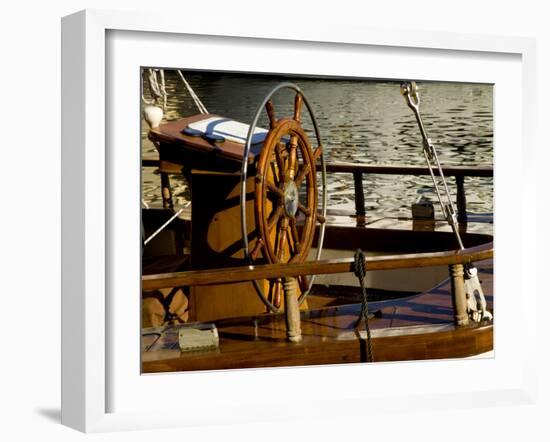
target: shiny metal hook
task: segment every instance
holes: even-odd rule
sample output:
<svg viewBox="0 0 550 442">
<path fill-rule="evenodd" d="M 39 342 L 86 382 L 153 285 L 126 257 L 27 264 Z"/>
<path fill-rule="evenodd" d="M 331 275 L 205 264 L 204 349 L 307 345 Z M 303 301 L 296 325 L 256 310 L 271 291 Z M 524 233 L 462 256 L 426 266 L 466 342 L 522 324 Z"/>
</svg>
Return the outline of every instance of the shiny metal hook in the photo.
<svg viewBox="0 0 550 442">
<path fill-rule="evenodd" d="M 418 112 L 420 103 L 420 98 L 418 94 L 418 88 L 416 82 L 413 81 L 409 82 L 401 82 L 401 93 L 405 98 L 407 104 L 413 111 Z"/>
</svg>

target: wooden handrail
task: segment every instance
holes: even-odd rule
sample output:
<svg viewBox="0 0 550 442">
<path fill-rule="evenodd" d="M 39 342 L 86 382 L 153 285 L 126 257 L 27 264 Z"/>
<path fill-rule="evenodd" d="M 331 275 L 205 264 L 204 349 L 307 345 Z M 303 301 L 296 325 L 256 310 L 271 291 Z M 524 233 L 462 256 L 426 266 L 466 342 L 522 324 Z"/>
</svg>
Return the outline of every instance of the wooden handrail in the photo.
<svg viewBox="0 0 550 442">
<path fill-rule="evenodd" d="M 330 163 L 325 166 L 328 173 L 349 173 L 353 174 L 355 194 L 355 209 L 358 225 L 363 225 L 365 218 L 365 201 L 362 175 L 366 173 L 374 174 L 397 175 L 411 175 L 415 176 L 430 175 L 430 171 L 428 167 L 422 166 L 395 166 L 379 165 L 344 163 Z M 454 176 L 457 189 L 456 199 L 457 213 L 459 222 L 467 222 L 466 207 L 466 197 L 464 185 L 464 176 L 487 177 L 493 177 L 493 168 L 481 166 L 472 167 L 456 166 L 444 166 L 442 169 L 444 176 Z M 432 170 L 437 177 L 439 172 L 436 168 Z"/>
<path fill-rule="evenodd" d="M 363 187 L 363 174 L 402 175 L 410 175 L 417 176 L 430 175 L 429 167 L 423 166 L 410 166 L 412 165 L 399 166 L 347 163 L 326 163 L 326 169 L 328 173 L 349 173 L 353 175 L 355 194 L 355 213 L 358 225 L 363 225 L 365 221 L 365 199 Z M 457 190 L 456 202 L 459 222 L 467 222 L 466 207 L 466 198 L 464 184 L 464 177 L 468 176 L 475 177 L 493 177 L 494 173 L 492 167 L 482 166 L 442 166 L 442 170 L 445 176 L 453 176 L 455 179 Z M 142 167 L 159 167 L 159 161 L 152 159 L 142 159 Z M 438 169 L 432 169 L 436 176 L 438 175 Z M 318 165 L 318 173 L 320 170 L 320 165 Z"/>
<path fill-rule="evenodd" d="M 354 259 L 350 258 L 298 263 L 273 264 L 215 269 L 197 270 L 182 272 L 151 275 L 142 276 L 142 290 L 148 291 L 162 288 L 182 286 L 212 285 L 283 277 L 293 277 L 301 275 L 317 275 L 353 272 Z M 493 242 L 459 251 L 449 251 L 430 253 L 366 257 L 365 271 L 411 268 L 471 263 L 493 257 Z"/>
<path fill-rule="evenodd" d="M 412 166 L 408 165 L 400 166 L 378 165 L 369 164 L 347 163 L 327 163 L 326 168 L 327 172 L 336 173 L 366 173 L 375 174 L 398 175 L 412 175 L 417 176 L 430 174 L 427 166 Z M 482 166 L 469 167 L 461 166 L 442 166 L 443 173 L 447 176 L 464 176 L 489 177 L 493 177 L 493 168 Z M 434 173 L 438 173 L 437 169 L 433 169 Z"/>
<path fill-rule="evenodd" d="M 327 163 L 326 168 L 327 172 L 336 173 L 366 173 L 392 175 L 412 175 L 416 176 L 425 175 L 429 175 L 429 169 L 424 166 L 393 166 L 337 162 L 339 163 Z M 464 176 L 489 177 L 493 177 L 493 168 L 485 166 L 466 167 L 464 166 L 442 166 L 442 170 L 446 176 Z M 159 161 L 154 159 L 142 159 L 142 167 L 159 167 Z M 434 169 L 435 173 L 438 170 Z"/>
</svg>

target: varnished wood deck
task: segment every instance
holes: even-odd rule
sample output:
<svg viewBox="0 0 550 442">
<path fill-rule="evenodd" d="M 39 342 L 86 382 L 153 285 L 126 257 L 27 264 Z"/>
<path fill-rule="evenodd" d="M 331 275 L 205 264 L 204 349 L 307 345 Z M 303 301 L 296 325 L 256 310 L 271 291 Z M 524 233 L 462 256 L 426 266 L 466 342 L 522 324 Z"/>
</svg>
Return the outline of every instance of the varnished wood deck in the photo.
<svg viewBox="0 0 550 442">
<path fill-rule="evenodd" d="M 361 306 L 354 304 L 307 311 L 302 313 L 302 326 L 303 341 L 298 344 L 287 343 L 284 315 L 262 315 L 253 317 L 223 320 L 216 322 L 220 336 L 219 349 L 215 350 L 180 354 L 177 344 L 177 332 L 175 327 L 164 329 L 164 350 L 146 351 L 156 339 L 156 334 L 142 338 L 142 372 L 147 373 L 200 370 L 333 364 L 361 362 L 365 357 L 365 343 L 353 328 Z M 448 281 L 429 292 L 398 300 L 370 304 L 371 312 L 377 311 L 377 316 L 369 321 L 373 339 L 372 343 L 375 362 L 466 357 L 493 350 L 493 321 L 456 328 L 454 321 L 450 285 Z M 492 264 L 488 261 L 477 264 L 489 308 L 493 306 L 492 285 Z M 155 347 L 162 342 L 157 340 Z M 363 337 L 365 332 L 361 326 Z"/>
</svg>

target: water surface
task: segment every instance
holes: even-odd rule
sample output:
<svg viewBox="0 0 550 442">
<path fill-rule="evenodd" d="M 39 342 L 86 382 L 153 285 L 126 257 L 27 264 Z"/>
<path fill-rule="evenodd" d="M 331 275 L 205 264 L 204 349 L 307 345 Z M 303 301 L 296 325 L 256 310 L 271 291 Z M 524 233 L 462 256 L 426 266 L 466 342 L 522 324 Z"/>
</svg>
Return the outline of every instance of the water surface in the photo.
<svg viewBox="0 0 550 442">
<path fill-rule="evenodd" d="M 413 114 L 400 94 L 399 83 L 350 79 L 325 79 L 220 73 L 184 72 L 185 77 L 210 113 L 221 115 L 249 124 L 258 106 L 269 91 L 281 81 L 293 81 L 303 90 L 313 108 L 321 133 L 327 161 L 390 165 L 425 165 L 420 134 Z M 493 94 L 491 85 L 433 82 L 418 82 L 421 99 L 421 111 L 427 131 L 435 145 L 442 165 L 493 166 Z M 437 202 L 429 177 L 369 175 L 364 178 L 365 194 L 368 215 L 409 216 L 411 204 L 421 196 Z M 165 120 L 169 121 L 199 113 L 185 86 L 175 71 L 166 70 L 165 74 L 168 99 Z M 466 177 L 467 212 L 478 214 L 493 214 L 493 179 Z M 339 174 L 328 176 L 329 208 L 354 210 L 352 176 Z M 161 206 L 160 177 L 154 174 L 152 168 L 144 168 L 142 178 L 143 199 L 153 206 Z M 293 96 L 291 91 L 284 91 L 274 98 L 277 117 L 291 116 L 293 112 Z M 187 185 L 181 177 L 172 177 L 175 206 L 181 206 L 189 197 Z M 142 121 L 142 158 L 157 158 L 156 150 L 147 138 L 147 125 Z M 304 125 L 310 137 L 314 138 L 307 112 L 303 112 Z M 451 176 L 448 180 L 454 198 L 454 180 Z M 265 114 L 259 123 L 264 127 L 268 126 Z M 144 96 L 149 98 L 148 87 L 144 83 Z"/>
</svg>

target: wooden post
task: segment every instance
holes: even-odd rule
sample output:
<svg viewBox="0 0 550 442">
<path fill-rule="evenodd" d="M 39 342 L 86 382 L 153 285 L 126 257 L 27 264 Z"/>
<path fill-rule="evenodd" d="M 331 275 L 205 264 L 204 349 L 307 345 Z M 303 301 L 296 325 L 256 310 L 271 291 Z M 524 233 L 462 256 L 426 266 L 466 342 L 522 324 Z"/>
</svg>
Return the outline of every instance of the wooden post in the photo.
<svg viewBox="0 0 550 442">
<path fill-rule="evenodd" d="M 295 277 L 285 278 L 284 286 L 285 298 L 285 316 L 287 331 L 287 337 L 290 342 L 297 343 L 302 340 L 300 321 L 300 315 L 298 299 L 297 281 Z"/>
<path fill-rule="evenodd" d="M 464 282 L 464 270 L 462 264 L 454 264 L 449 266 L 451 278 L 453 303 L 455 318 L 455 323 L 458 325 L 467 325 L 469 321 L 467 311 L 467 303 Z"/>
<path fill-rule="evenodd" d="M 163 208 L 168 209 L 173 209 L 173 205 L 172 194 L 170 184 L 169 176 L 166 172 L 161 172 L 161 190 L 163 202 Z"/>
<path fill-rule="evenodd" d="M 362 178 L 362 172 L 353 172 L 354 183 L 355 197 L 355 207 L 357 223 L 357 226 L 365 226 L 366 218 L 365 201 Z"/>
<path fill-rule="evenodd" d="M 467 223 L 466 206 L 466 199 L 464 185 L 464 175 L 456 175 L 455 178 L 457 190 L 456 202 L 457 206 L 457 213 L 459 223 Z"/>
</svg>

